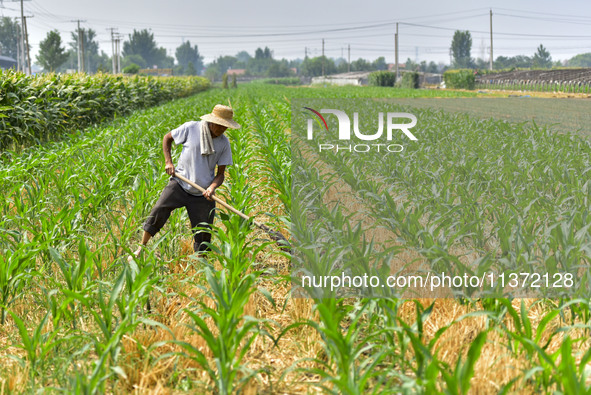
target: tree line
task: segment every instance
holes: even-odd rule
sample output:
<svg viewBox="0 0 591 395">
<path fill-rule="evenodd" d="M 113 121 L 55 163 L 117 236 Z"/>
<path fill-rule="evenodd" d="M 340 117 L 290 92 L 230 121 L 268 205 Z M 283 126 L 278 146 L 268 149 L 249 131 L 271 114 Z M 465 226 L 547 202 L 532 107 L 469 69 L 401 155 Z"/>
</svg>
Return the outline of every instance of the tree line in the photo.
<svg viewBox="0 0 591 395">
<path fill-rule="evenodd" d="M 541 44 L 540 44 L 533 56 L 519 55 L 511 57 L 503 56 L 498 56 L 493 62 L 493 69 L 526 68 L 530 68 L 547 69 L 553 67 L 567 66 L 582 67 L 591 67 L 591 61 L 586 65 L 578 64 L 581 62 L 575 62 L 571 65 L 573 58 L 565 64 L 558 61 L 553 62 L 549 51 Z M 480 58 L 476 59 L 471 57 L 472 38 L 469 31 L 461 31 L 457 30 L 454 34 L 451 45 L 451 51 L 453 58 L 452 64 L 453 68 L 489 69 L 490 62 Z"/>
<path fill-rule="evenodd" d="M 205 64 L 197 46 L 185 41 L 175 49 L 175 57 L 168 56 L 165 48 L 158 46 L 153 34 L 148 29 L 134 30 L 123 43 L 121 65 L 123 72 L 132 73 L 145 68 L 159 68 L 172 69 L 175 75 L 204 75 L 212 80 L 218 80 L 230 70 L 241 69 L 246 76 L 285 77 L 298 75 L 311 77 L 352 71 L 372 71 L 387 70 L 388 66 L 383 56 L 373 61 L 360 58 L 349 63 L 345 58 L 330 58 L 322 56 L 291 60 L 274 58 L 273 52 L 269 47 L 257 48 L 253 55 L 243 50 L 232 56 L 220 56 L 208 64 Z M 78 69 L 78 33 L 71 33 L 69 40 L 66 44 L 57 30 L 51 30 L 40 43 L 36 62 L 46 71 L 64 72 Z M 425 61 L 417 63 L 408 58 L 403 67 L 407 70 L 440 73 L 449 67 L 456 68 L 489 68 L 489 63 L 483 59 L 475 59 L 471 57 L 472 40 L 470 32 L 457 30 L 454 34 L 451 44 L 452 61 L 450 66 Z M 521 68 L 548 68 L 556 66 L 591 67 L 591 53 L 577 55 L 565 63 L 553 61 L 548 50 L 541 44 L 532 56 L 520 55 L 511 57 L 499 56 L 493 62 L 494 69 Z M 103 72 L 112 72 L 112 58 L 103 51 L 100 51 L 96 33 L 93 29 L 81 29 L 85 71 L 90 73 Z M 16 58 L 20 26 L 17 20 L 2 16 L 0 20 L 0 55 Z"/>
</svg>

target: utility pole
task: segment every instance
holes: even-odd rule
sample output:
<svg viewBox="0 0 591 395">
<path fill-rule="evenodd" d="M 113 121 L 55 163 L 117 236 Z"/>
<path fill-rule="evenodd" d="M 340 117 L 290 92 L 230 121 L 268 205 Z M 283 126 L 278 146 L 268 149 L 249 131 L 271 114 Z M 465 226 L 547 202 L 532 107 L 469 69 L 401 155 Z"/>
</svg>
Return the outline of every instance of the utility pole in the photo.
<svg viewBox="0 0 591 395">
<path fill-rule="evenodd" d="M 27 61 L 28 69 L 28 75 L 32 75 L 31 66 L 31 62 L 29 46 L 28 38 L 28 34 L 26 22 L 27 18 L 30 18 L 34 16 L 27 16 L 25 17 L 24 18 L 24 28 L 25 32 L 26 48 Z"/>
<path fill-rule="evenodd" d="M 84 20 L 85 21 L 77 20 L 73 20 L 70 22 L 77 22 L 78 30 L 78 52 L 77 50 L 78 56 L 78 72 L 83 72 L 84 70 L 84 62 L 83 60 L 84 56 L 83 52 L 82 33 L 80 27 L 80 22 L 87 22 Z"/>
<path fill-rule="evenodd" d="M 120 64 L 120 43 L 121 39 L 119 34 L 117 34 L 115 39 L 116 59 L 116 72 L 118 75 L 121 71 Z"/>
<path fill-rule="evenodd" d="M 399 58 L 398 53 L 399 55 L 398 40 L 398 29 L 399 23 L 396 23 L 395 43 L 395 67 L 396 79 L 398 82 L 399 78 Z"/>
<path fill-rule="evenodd" d="M 492 14 L 492 9 L 490 9 L 490 70 L 493 70 L 493 37 L 492 22 L 492 18 L 493 12 Z"/>
<path fill-rule="evenodd" d="M 322 39 L 322 75 L 324 78 L 325 74 L 325 66 L 324 49 L 324 39 Z"/>
<path fill-rule="evenodd" d="M 5 1 L 16 2 L 20 2 L 21 8 L 21 16 L 20 37 L 19 42 L 17 46 L 17 71 L 21 71 L 26 73 L 25 60 L 25 42 L 24 19 L 24 0 L 3 0 Z M 31 1 L 27 0 L 25 1 Z"/>
<path fill-rule="evenodd" d="M 78 32 L 77 58 L 77 71 L 80 72 L 81 72 L 81 44 L 80 46 L 81 41 L 80 26 L 80 21 L 78 21 Z"/>
<path fill-rule="evenodd" d="M 112 73 L 115 74 L 116 74 L 116 68 L 115 61 L 116 63 L 115 56 L 115 35 L 114 31 L 117 30 L 114 28 L 110 28 L 106 29 L 111 31 L 111 35 L 112 53 Z"/>
<path fill-rule="evenodd" d="M 81 48 L 82 72 L 84 72 L 86 71 L 85 64 L 85 53 L 84 44 L 86 33 L 82 30 L 80 30 L 81 34 L 81 39 L 80 44 L 81 42 Z"/>
<path fill-rule="evenodd" d="M 21 37 L 19 33 L 20 32 L 17 32 L 19 43 L 17 46 L 17 71 L 20 71 L 21 69 L 21 61 L 22 63 L 21 54 L 21 47 L 20 43 Z"/>
<path fill-rule="evenodd" d="M 348 44 L 348 70 L 349 74 L 351 70 L 350 68 L 351 64 L 350 56 L 351 52 L 350 44 Z"/>
<path fill-rule="evenodd" d="M 305 47 L 305 56 L 304 60 L 308 59 L 307 58 L 307 47 Z"/>
<path fill-rule="evenodd" d="M 21 43 L 20 41 L 21 47 L 21 56 L 23 61 L 21 62 L 23 72 L 26 72 L 25 63 L 25 43 L 24 36 L 25 38 L 24 26 L 25 22 L 24 21 L 24 9 L 23 0 L 20 1 L 21 5 Z"/>
</svg>

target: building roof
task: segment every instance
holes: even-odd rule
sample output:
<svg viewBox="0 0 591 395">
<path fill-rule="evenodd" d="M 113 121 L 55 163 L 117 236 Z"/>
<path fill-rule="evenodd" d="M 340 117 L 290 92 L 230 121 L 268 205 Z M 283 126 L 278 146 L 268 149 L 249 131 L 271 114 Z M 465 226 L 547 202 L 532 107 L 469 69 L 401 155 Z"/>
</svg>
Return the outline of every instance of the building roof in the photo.
<svg viewBox="0 0 591 395">
<path fill-rule="evenodd" d="M 17 62 L 15 58 L 14 60 L 13 58 L 0 55 L 0 60 L 5 61 L 13 62 L 15 63 Z"/>
<path fill-rule="evenodd" d="M 360 79 L 367 78 L 370 73 L 369 71 L 359 71 L 357 72 L 352 72 L 336 74 L 328 75 L 327 74 L 326 78 L 333 79 Z"/>
</svg>

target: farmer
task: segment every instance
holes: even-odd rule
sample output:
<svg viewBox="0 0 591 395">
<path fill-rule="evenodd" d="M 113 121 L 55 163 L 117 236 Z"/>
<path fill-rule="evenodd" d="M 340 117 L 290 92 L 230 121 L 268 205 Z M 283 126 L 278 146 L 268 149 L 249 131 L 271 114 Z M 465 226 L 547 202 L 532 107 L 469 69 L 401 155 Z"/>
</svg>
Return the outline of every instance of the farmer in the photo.
<svg viewBox="0 0 591 395">
<path fill-rule="evenodd" d="M 165 172 L 172 176 L 143 226 L 144 232 L 140 247 L 129 257 L 129 261 L 140 255 L 143 246 L 164 226 L 173 210 L 182 207 L 186 208 L 194 235 L 194 242 L 193 247 L 195 252 L 202 252 L 208 249 L 205 243 L 211 241 L 211 233 L 202 231 L 197 231 L 196 227 L 201 226 L 211 227 L 214 217 L 215 202 L 212 198 L 216 189 L 224 182 L 224 173 L 226 166 L 233 164 L 230 143 L 228 139 L 224 134 L 227 128 L 237 129 L 241 126 L 233 120 L 233 111 L 231 107 L 220 105 L 216 105 L 211 113 L 201 116 L 201 121 L 191 121 L 186 123 L 166 134 L 163 139 L 163 149 L 165 160 Z M 171 154 L 172 141 L 183 146 L 176 169 L 172 161 Z M 179 174 L 207 190 L 203 194 L 187 183 L 175 177 L 175 174 Z M 217 171 L 214 176 L 216 165 Z"/>
</svg>

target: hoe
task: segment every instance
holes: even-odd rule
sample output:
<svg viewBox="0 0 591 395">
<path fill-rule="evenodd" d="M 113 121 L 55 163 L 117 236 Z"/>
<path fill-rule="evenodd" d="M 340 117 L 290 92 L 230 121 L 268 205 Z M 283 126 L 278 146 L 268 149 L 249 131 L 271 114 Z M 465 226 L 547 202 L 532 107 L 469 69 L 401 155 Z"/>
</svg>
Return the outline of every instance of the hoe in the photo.
<svg viewBox="0 0 591 395">
<path fill-rule="evenodd" d="M 258 222 L 215 196 L 211 198 L 228 210 L 234 213 L 248 221 L 252 221 L 254 225 L 262 230 L 268 234 L 270 238 L 276 242 L 280 247 L 284 251 L 290 252 L 291 248 L 290 244 L 286 238 L 279 232 L 272 230 L 265 225 Z M 181 175 L 175 173 L 174 176 L 187 183 L 203 193 L 205 192 L 205 189 Z"/>
</svg>

